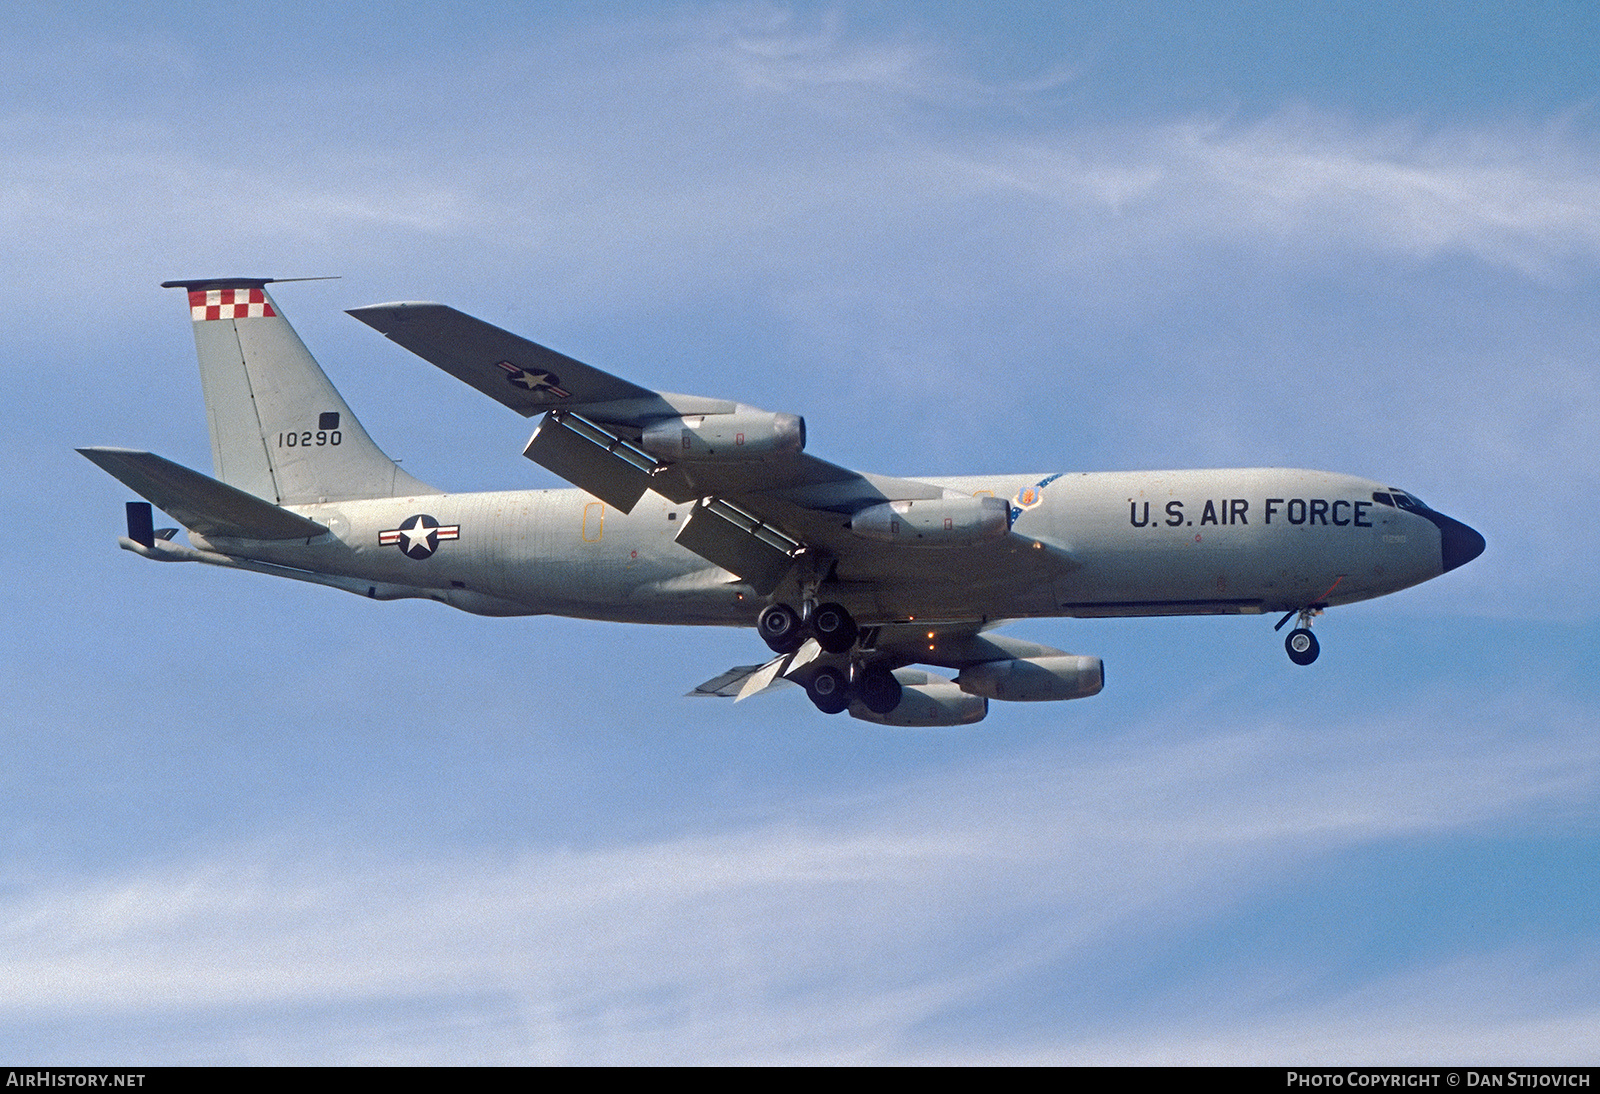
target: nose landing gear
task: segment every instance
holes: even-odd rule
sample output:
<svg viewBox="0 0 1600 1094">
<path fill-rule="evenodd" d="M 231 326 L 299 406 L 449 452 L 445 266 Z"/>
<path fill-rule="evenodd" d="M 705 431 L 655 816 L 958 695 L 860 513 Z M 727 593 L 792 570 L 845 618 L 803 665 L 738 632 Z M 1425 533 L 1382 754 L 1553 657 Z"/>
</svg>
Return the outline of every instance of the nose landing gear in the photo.
<svg viewBox="0 0 1600 1094">
<path fill-rule="evenodd" d="M 1307 666 L 1316 660 L 1320 651 L 1319 643 L 1310 628 L 1296 628 L 1290 632 L 1285 641 L 1285 646 L 1289 657 L 1296 665 Z"/>
<path fill-rule="evenodd" d="M 1297 625 L 1285 639 L 1285 649 L 1292 662 L 1301 666 L 1309 665 L 1317 659 L 1320 652 L 1320 645 L 1310 628 L 1313 618 L 1322 612 L 1322 608 L 1313 606 L 1289 612 L 1281 619 L 1274 629 L 1280 629 L 1292 618 L 1298 616 Z"/>
</svg>

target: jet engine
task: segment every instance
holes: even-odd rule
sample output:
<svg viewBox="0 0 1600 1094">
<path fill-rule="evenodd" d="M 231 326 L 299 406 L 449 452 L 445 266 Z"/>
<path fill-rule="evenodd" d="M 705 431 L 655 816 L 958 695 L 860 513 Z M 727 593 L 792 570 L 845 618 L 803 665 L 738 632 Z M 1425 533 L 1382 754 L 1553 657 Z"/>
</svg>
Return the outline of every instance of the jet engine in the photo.
<svg viewBox="0 0 1600 1094">
<path fill-rule="evenodd" d="M 670 462 L 756 462 L 800 452 L 805 446 L 805 426 L 803 418 L 793 414 L 768 412 L 738 403 L 732 413 L 688 415 L 656 421 L 643 430 L 639 447 L 651 456 Z"/>
<path fill-rule="evenodd" d="M 866 539 L 924 547 L 960 547 L 1003 536 L 1010 531 L 1010 507 L 1005 501 L 989 496 L 958 496 L 931 499 L 886 502 L 863 509 L 852 517 L 849 526 L 854 533 Z"/>
<path fill-rule="evenodd" d="M 962 690 L 971 694 L 1004 701 L 1059 701 L 1092 696 L 1101 691 L 1104 683 L 1103 661 L 1096 657 L 1062 654 L 1033 658 L 1019 658 L 991 661 L 963 668 L 956 682 Z"/>
<path fill-rule="evenodd" d="M 851 717 L 879 724 L 908 727 L 940 727 L 972 724 L 982 720 L 987 714 L 988 702 L 986 698 L 964 692 L 956 682 L 918 669 L 902 668 L 894 671 L 893 675 L 901 684 L 900 700 L 893 710 L 885 714 L 874 713 L 859 699 L 853 699 L 847 709 Z"/>
</svg>

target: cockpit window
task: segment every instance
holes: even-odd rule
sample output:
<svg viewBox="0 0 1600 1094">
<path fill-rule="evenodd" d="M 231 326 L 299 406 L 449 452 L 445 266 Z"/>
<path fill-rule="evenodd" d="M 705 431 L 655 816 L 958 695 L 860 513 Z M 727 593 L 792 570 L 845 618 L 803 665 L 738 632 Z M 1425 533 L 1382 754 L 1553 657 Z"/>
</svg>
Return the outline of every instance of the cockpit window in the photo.
<svg viewBox="0 0 1600 1094">
<path fill-rule="evenodd" d="M 1399 508 L 1406 511 L 1421 513 L 1428 513 L 1428 507 L 1418 498 L 1400 491 L 1374 492 L 1373 497 L 1374 501 L 1381 504 Z"/>
</svg>

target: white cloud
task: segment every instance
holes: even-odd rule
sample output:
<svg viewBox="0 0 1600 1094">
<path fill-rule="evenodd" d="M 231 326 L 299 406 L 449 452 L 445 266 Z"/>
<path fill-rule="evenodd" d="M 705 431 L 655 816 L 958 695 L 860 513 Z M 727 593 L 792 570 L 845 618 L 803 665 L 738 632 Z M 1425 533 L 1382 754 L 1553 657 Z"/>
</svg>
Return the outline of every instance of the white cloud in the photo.
<svg viewBox="0 0 1600 1094">
<path fill-rule="evenodd" d="M 1557 120 L 1542 126 L 1449 128 L 1335 118 L 1291 106 L 1260 122 L 1176 116 L 1081 128 L 1045 90 L 979 84 L 949 49 L 923 35 L 860 36 L 827 17 L 810 26 L 761 8 L 716 16 L 580 32 L 531 50 L 486 53 L 464 77 L 457 57 L 392 78 L 370 69 L 326 77 L 246 130 L 197 131 L 193 108 L 153 90 L 114 114 L 17 112 L 7 119 L 6 236 L 30 251 L 47 253 L 63 229 L 86 246 L 142 238 L 176 250 L 259 250 L 276 236 L 294 248 L 379 256 L 439 247 L 452 262 L 488 244 L 499 261 L 582 274 L 585 293 L 597 283 L 717 287 L 828 272 L 853 293 L 883 280 L 886 245 L 947 265 L 981 252 L 993 257 L 968 275 L 1030 286 L 1043 276 L 1131 277 L 1116 258 L 1136 254 L 1149 280 L 1219 244 L 1267 263 L 1325 261 L 1330 251 L 1420 261 L 1452 253 L 1542 280 L 1592 270 L 1600 250 L 1600 148 Z M 457 113 L 439 105 L 490 85 L 494 104 Z M 241 112 L 283 89 L 237 88 Z M 462 146 L 460 126 L 492 124 L 481 140 Z"/>
<path fill-rule="evenodd" d="M 1067 1057 L 1080 1064 L 1164 1065 L 1429 1066 L 1470 1064 L 1479 1066 L 1584 1065 L 1594 1057 L 1600 1011 L 1589 988 L 1600 971 L 1600 949 L 1588 942 L 1577 946 L 1520 946 L 1451 959 L 1369 982 L 1321 1003 L 1263 1015 L 1242 1014 L 1226 1025 L 1199 1020 L 1183 1030 L 1149 1028 L 1075 1046 Z M 1040 1062 L 1063 1059 L 1061 1055 L 1041 1053 Z"/>
<path fill-rule="evenodd" d="M 1458 708 L 1417 707 L 1327 740 L 1298 727 L 1173 736 L 1170 725 L 1084 749 L 1052 746 L 969 770 L 893 781 L 873 795 L 808 801 L 794 811 L 806 821 L 774 821 L 633 845 L 424 855 L 343 842 L 334 836 L 229 847 L 206 859 L 74 883 L 18 883 L 0 906 L 0 972 L 9 987 L 0 1009 L 37 1024 L 95 1019 L 114 1029 L 175 1014 L 204 1035 L 239 1018 L 335 1010 L 350 1030 L 386 1025 L 383 1008 L 405 999 L 422 1013 L 396 1043 L 360 1044 L 349 1053 L 404 1056 L 422 1044 L 439 1059 L 457 1058 L 438 1027 L 483 1025 L 471 1051 L 532 1060 L 770 1060 L 1105 1059 L 1307 1059 L 1356 1045 L 1390 1059 L 1399 1042 L 1354 1029 L 1354 1013 L 1403 1014 L 1415 1038 L 1449 1027 L 1472 1029 L 1489 1055 L 1545 1058 L 1555 1030 L 1570 1030 L 1594 1009 L 1581 974 L 1594 966 L 1593 939 L 1578 940 L 1575 956 L 1544 948 L 1538 969 L 1507 955 L 1364 973 L 1358 987 L 1318 1003 L 1317 993 L 1271 992 L 1254 1008 L 1239 974 L 1204 966 L 1170 973 L 1175 991 L 1192 975 L 1228 997 L 1194 1015 L 1131 1011 L 1117 1024 L 1150 1031 L 1105 1043 L 1100 1026 L 1052 1028 L 1048 1021 L 1016 1039 L 950 1036 L 950 1015 L 1003 1015 L 1015 990 L 1098 960 L 1102 951 L 1162 947 L 1342 853 L 1391 841 L 1469 835 L 1592 806 L 1600 783 L 1600 753 L 1587 734 L 1588 712 L 1543 707 L 1510 729 L 1465 703 Z M 315 1058 L 302 1033 L 285 1032 L 270 1057 Z M 1530 1005 L 1550 976 L 1572 987 L 1560 1005 Z M 1492 988 L 1464 998 L 1446 988 L 1487 968 Z M 1315 969 L 1315 955 L 1267 953 L 1270 961 Z"/>
</svg>

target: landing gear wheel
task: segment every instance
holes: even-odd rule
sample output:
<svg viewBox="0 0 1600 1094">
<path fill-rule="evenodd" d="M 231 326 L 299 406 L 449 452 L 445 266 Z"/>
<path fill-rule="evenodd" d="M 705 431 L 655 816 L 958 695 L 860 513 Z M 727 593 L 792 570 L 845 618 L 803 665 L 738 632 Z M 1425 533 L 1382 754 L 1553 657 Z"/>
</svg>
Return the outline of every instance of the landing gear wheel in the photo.
<svg viewBox="0 0 1600 1094">
<path fill-rule="evenodd" d="M 837 603 L 825 603 L 813 609 L 809 621 L 813 633 L 824 650 L 831 653 L 843 653 L 851 648 L 859 630 L 847 610 Z"/>
<path fill-rule="evenodd" d="M 860 673 L 855 684 L 856 695 L 867 709 L 878 715 L 888 715 L 900 704 L 902 685 L 887 668 L 867 668 Z"/>
<path fill-rule="evenodd" d="M 1295 664 L 1303 666 L 1312 664 L 1318 657 L 1320 650 L 1319 643 L 1309 628 L 1300 627 L 1290 632 L 1285 641 L 1285 647 L 1289 657 Z"/>
<path fill-rule="evenodd" d="M 822 666 L 816 670 L 806 685 L 807 694 L 816 707 L 825 714 L 838 714 L 847 708 L 849 700 L 849 686 L 844 674 L 838 669 L 831 666 Z"/>
<path fill-rule="evenodd" d="M 799 617 L 793 609 L 783 604 L 773 604 L 764 609 L 758 618 L 758 633 L 774 652 L 781 653 L 794 652 L 803 641 L 803 633 Z"/>
</svg>

